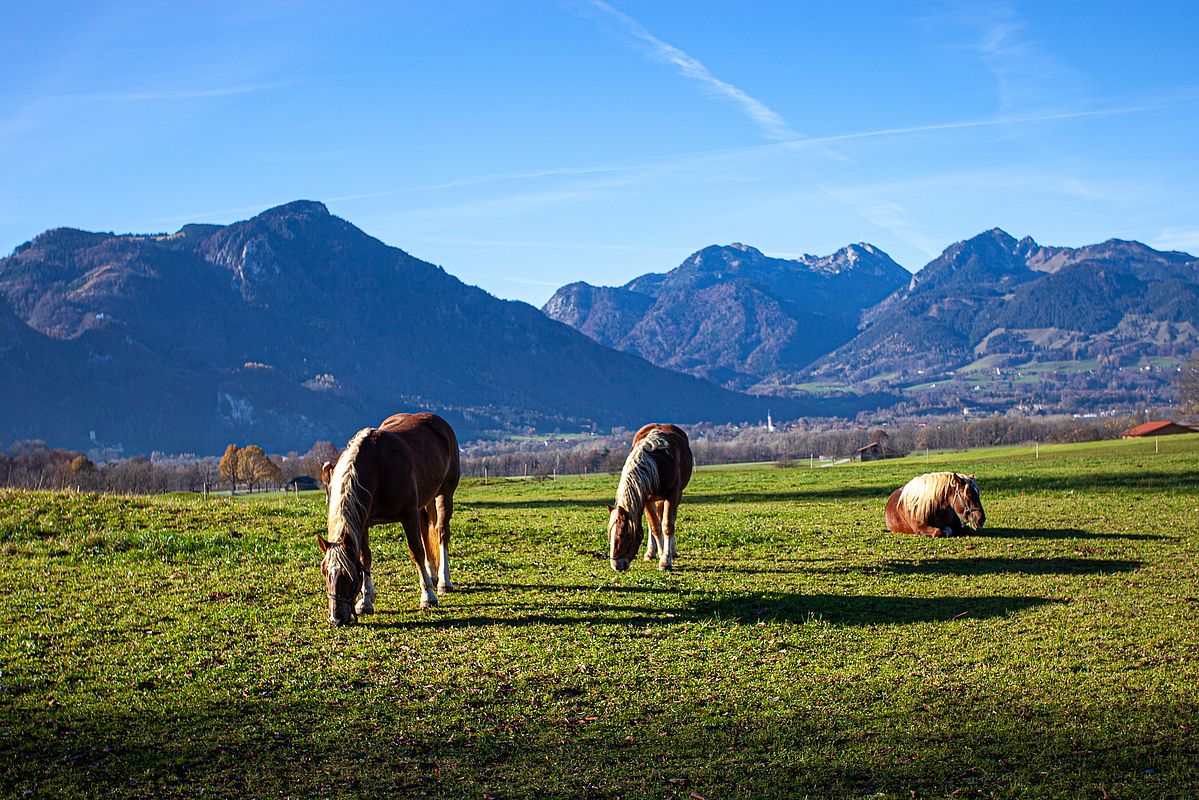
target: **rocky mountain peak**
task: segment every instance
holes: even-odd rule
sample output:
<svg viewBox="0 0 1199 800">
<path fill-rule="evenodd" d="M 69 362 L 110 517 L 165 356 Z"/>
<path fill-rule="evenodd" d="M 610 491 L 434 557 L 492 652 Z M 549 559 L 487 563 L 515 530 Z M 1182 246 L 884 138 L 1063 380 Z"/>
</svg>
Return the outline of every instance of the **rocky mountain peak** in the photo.
<svg viewBox="0 0 1199 800">
<path fill-rule="evenodd" d="M 303 200 L 296 200 L 266 210 L 257 215 L 256 219 L 262 220 L 292 217 L 327 217 L 332 216 L 325 205 L 319 201 Z"/>
</svg>

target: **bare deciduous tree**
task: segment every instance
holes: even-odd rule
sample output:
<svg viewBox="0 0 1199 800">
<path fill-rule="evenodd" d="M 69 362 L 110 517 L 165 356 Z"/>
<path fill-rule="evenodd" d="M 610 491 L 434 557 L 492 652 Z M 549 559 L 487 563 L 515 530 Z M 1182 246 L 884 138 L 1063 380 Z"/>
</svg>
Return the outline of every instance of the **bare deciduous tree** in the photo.
<svg viewBox="0 0 1199 800">
<path fill-rule="evenodd" d="M 1175 382 L 1175 387 L 1179 404 L 1184 414 L 1193 415 L 1199 415 L 1199 352 L 1195 352 L 1183 366 Z"/>
</svg>

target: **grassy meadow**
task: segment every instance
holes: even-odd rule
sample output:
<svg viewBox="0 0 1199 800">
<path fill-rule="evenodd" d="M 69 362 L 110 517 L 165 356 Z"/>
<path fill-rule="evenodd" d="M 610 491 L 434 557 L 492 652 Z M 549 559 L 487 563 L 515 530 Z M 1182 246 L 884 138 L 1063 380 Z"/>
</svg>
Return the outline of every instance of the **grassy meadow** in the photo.
<svg viewBox="0 0 1199 800">
<path fill-rule="evenodd" d="M 44 493 L 0 493 L 0 583 L 6 603 L 0 628 L 0 795 L 8 797 L 266 797 L 668 798 L 937 797 L 1190 798 L 1199 795 L 1199 436 L 1086 445 L 1004 448 L 826 468 L 758 466 L 698 470 L 681 506 L 676 572 L 660 573 L 647 561 L 618 576 L 607 566 L 603 503 L 615 494 L 613 476 L 464 484 L 458 495 L 452 549 L 455 591 L 430 613 L 417 611 L 416 577 L 397 528 L 374 532 L 378 613 L 347 629 L 328 627 L 313 535 L 323 529 L 324 496 L 245 498 L 124 498 Z M 881 521 L 887 493 L 918 472 L 947 468 L 977 472 L 988 528 L 967 538 L 929 539 L 889 534 Z"/>
</svg>

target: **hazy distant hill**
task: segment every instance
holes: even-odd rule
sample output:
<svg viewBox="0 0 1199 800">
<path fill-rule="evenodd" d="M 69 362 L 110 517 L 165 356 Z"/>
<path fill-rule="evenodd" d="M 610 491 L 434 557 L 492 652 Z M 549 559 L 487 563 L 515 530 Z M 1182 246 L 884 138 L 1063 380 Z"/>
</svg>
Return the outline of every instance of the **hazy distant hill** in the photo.
<svg viewBox="0 0 1199 800">
<path fill-rule="evenodd" d="M 643 275 L 620 287 L 598 287 L 579 282 L 560 288 L 542 309 L 548 316 L 571 325 L 601 343 L 641 356 L 652 362 L 738 388 L 750 387 L 766 377 L 796 371 L 855 336 L 861 313 L 909 281 L 911 275 L 881 251 L 868 244 L 850 245 L 827 257 L 806 256 L 796 259 L 771 258 L 750 246 L 735 244 L 701 249 L 668 273 Z"/>
<path fill-rule="evenodd" d="M 1114 240 L 1078 248 L 1040 246 L 1029 237 L 1018 241 L 1002 230 L 995 229 L 951 246 L 914 276 L 910 283 L 864 314 L 865 328 L 855 337 L 792 378 L 798 381 L 819 379 L 847 385 L 884 377 L 890 385 L 913 383 L 953 372 L 1003 378 L 1008 371 L 1023 377 L 1043 362 L 1069 362 L 1077 365 L 1072 385 L 1076 392 L 1103 392 L 1111 398 L 1132 392 L 1132 374 L 1121 377 L 1114 371 L 1121 365 L 1153 370 L 1152 358 L 1184 357 L 1199 345 L 1199 261 L 1186 253 L 1157 251 L 1139 242 Z M 1020 395 L 1020 381 L 1007 380 L 1012 398 Z"/>
<path fill-rule="evenodd" d="M 85 446 L 93 430 L 99 442 L 124 444 L 126 448 L 214 452 L 230 441 L 256 441 L 274 449 L 305 447 L 317 438 L 339 439 L 395 410 L 439 408 L 467 432 L 506 426 L 636 425 L 653 418 L 681 421 L 757 419 L 765 415 L 765 403 L 606 348 L 522 303 L 502 301 L 396 248 L 382 244 L 314 202 L 300 200 L 231 226 L 189 225 L 172 235 L 132 236 L 59 229 L 46 232 L 0 261 L 0 376 L 23 390 L 6 398 L 0 440 L 34 435 L 67 446 Z M 771 402 L 776 416 L 805 409 Z"/>
</svg>

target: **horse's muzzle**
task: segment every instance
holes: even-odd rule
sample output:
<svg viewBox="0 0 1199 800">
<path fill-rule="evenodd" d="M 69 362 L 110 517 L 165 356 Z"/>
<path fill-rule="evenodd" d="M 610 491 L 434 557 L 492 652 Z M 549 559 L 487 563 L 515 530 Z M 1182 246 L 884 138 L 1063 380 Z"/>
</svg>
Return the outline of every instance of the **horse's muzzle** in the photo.
<svg viewBox="0 0 1199 800">
<path fill-rule="evenodd" d="M 610 563 L 613 570 L 620 572 L 626 571 L 629 567 L 630 563 L 630 559 L 611 559 Z"/>
</svg>

